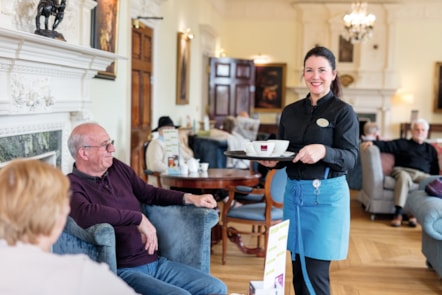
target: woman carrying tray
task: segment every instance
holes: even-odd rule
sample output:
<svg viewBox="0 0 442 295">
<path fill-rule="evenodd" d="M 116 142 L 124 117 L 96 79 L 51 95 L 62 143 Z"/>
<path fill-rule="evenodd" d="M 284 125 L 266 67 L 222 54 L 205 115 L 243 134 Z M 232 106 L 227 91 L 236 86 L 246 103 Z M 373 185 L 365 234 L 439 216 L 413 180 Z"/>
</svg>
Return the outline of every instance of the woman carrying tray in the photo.
<svg viewBox="0 0 442 295">
<path fill-rule="evenodd" d="M 290 219 L 288 249 L 292 254 L 293 283 L 296 295 L 309 294 L 330 294 L 330 286 L 329 269 L 331 260 L 342 260 L 347 257 L 349 236 L 350 212 L 349 202 L 350 194 L 345 174 L 355 165 L 358 151 L 359 125 L 357 116 L 350 105 L 341 100 L 341 85 L 337 74 L 335 55 L 326 47 L 315 47 L 308 52 L 304 59 L 303 79 L 309 90 L 307 97 L 286 106 L 282 113 L 277 138 L 291 141 L 288 150 L 297 153 L 292 161 L 262 160 L 258 163 L 271 168 L 281 168 L 286 166 L 288 178 L 284 199 L 284 219 Z"/>
</svg>

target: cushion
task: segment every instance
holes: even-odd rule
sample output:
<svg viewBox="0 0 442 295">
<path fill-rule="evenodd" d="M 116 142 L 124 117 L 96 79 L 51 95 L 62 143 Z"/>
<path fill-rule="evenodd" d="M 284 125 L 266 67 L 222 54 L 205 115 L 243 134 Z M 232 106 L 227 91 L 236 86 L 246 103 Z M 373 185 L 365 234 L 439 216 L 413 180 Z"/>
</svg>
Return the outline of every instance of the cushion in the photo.
<svg viewBox="0 0 442 295">
<path fill-rule="evenodd" d="M 393 154 L 385 153 L 381 153 L 381 163 L 384 176 L 385 175 L 391 175 L 395 162 L 394 156 Z"/>
<path fill-rule="evenodd" d="M 394 178 L 388 175 L 384 177 L 384 181 L 383 185 L 384 189 L 394 190 L 395 185 L 395 181 L 396 182 Z"/>
</svg>

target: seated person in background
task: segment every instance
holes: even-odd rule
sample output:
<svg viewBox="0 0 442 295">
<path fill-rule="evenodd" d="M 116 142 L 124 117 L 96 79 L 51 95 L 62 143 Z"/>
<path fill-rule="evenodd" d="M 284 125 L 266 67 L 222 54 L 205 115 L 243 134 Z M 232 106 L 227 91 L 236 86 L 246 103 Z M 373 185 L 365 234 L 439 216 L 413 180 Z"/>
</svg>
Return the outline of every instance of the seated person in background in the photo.
<svg viewBox="0 0 442 295">
<path fill-rule="evenodd" d="M 0 283 L 0 294 L 132 294 L 136 294 L 127 284 L 110 271 L 108 266 L 103 263 L 99 264 L 91 260 L 86 255 L 58 255 L 50 253 L 52 245 L 56 242 L 63 230 L 69 210 L 69 179 L 58 169 L 38 160 L 17 159 L 12 161 L 0 170 L 0 275 L 2 279 Z"/>
<path fill-rule="evenodd" d="M 258 132 L 260 124 L 260 121 L 257 119 L 250 118 L 247 112 L 243 111 L 236 116 L 235 132 L 239 134 L 243 137 L 251 141 L 253 141 L 257 139 Z"/>
<path fill-rule="evenodd" d="M 171 118 L 167 116 L 163 116 L 159 118 L 158 127 L 152 130 L 152 132 L 158 131 L 158 137 L 152 140 L 149 144 L 146 153 L 146 167 L 153 171 L 163 172 L 167 172 L 168 166 L 168 161 L 166 155 L 164 140 L 164 130 L 169 129 L 173 129 L 178 128 L 174 124 Z M 180 140 L 180 155 L 184 161 L 186 161 L 193 157 L 193 151 Z"/>
<path fill-rule="evenodd" d="M 227 150 L 232 151 L 239 150 L 244 151 L 245 147 L 245 143 L 249 142 L 249 140 L 243 137 L 243 136 L 236 132 L 236 119 L 231 116 L 227 116 L 223 121 L 222 125 L 222 129 L 229 134 L 227 137 Z M 228 157 L 227 160 L 227 165 L 226 163 L 227 168 L 250 169 L 250 160 L 238 159 Z"/>
<path fill-rule="evenodd" d="M 109 223 L 114 227 L 116 239 L 117 274 L 137 292 L 145 295 L 180 294 L 227 294 L 226 284 L 216 278 L 190 266 L 168 260 L 158 254 L 158 242 L 155 228 L 146 216 L 142 213 L 140 203 L 151 205 L 177 205 L 192 204 L 199 207 L 214 208 L 218 205 L 212 195 L 208 194 L 199 195 L 158 188 L 148 184 L 138 177 L 133 169 L 124 163 L 113 157 L 115 150 L 113 143 L 105 129 L 96 123 L 84 123 L 74 128 L 68 140 L 69 151 L 75 160 L 73 171 L 68 176 L 71 182 L 72 191 L 71 206 L 71 216 L 80 226 L 85 228 L 99 223 Z"/>
<path fill-rule="evenodd" d="M 377 123 L 368 121 L 364 125 L 364 133 L 361 137 L 361 141 L 381 140 L 379 132 L 379 127 Z"/>
<path fill-rule="evenodd" d="M 244 111 L 241 111 L 238 115 L 238 117 L 249 118 L 249 116 L 248 112 Z"/>
<path fill-rule="evenodd" d="M 417 183 L 430 175 L 438 175 L 439 171 L 438 156 L 435 148 L 430 144 L 425 141 L 428 135 L 429 125 L 427 121 L 422 118 L 412 122 L 411 127 L 412 139 L 399 139 L 388 141 L 383 141 L 375 140 L 362 143 L 362 148 L 365 149 L 373 144 L 377 146 L 381 152 L 393 154 L 395 159 L 395 166 L 393 170 L 392 175 L 396 180 L 394 192 L 395 204 L 396 209 L 393 220 L 391 222 L 391 226 L 397 227 L 401 226 L 403 218 L 402 208 L 404 207 L 408 195 L 409 189 L 413 182 Z M 408 224 L 412 227 L 416 227 L 416 220 L 413 216 L 409 216 Z"/>
</svg>

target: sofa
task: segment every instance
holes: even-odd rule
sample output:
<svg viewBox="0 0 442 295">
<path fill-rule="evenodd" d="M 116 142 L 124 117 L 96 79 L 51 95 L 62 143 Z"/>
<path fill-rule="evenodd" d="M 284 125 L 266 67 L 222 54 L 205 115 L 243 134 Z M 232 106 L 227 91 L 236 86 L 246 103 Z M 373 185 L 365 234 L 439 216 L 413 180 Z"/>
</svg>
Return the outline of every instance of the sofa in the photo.
<svg viewBox="0 0 442 295">
<path fill-rule="evenodd" d="M 210 274 L 211 234 L 211 229 L 217 223 L 219 218 L 217 213 L 214 209 L 200 208 L 191 205 L 185 206 L 150 206 L 142 205 L 143 212 L 156 227 L 159 243 L 159 254 L 173 261 L 180 262 L 192 266 L 205 272 Z M 77 254 L 82 253 L 87 255 L 94 261 L 107 263 L 112 271 L 116 272 L 117 267 L 116 263 L 115 244 L 115 239 L 113 227 L 109 224 L 98 224 L 85 229 L 78 226 L 72 218 L 68 217 L 66 225 L 61 235 L 57 241 L 53 246 L 52 251 L 58 254 Z"/>
<path fill-rule="evenodd" d="M 421 250 L 427 261 L 427 266 L 435 270 L 440 278 L 442 278 L 442 199 L 433 196 L 429 196 L 425 191 L 425 186 L 437 176 L 431 176 L 420 182 L 418 190 L 412 192 L 408 195 L 405 207 L 409 212 L 415 216 L 422 229 L 422 243 Z"/>
<path fill-rule="evenodd" d="M 375 219 L 376 214 L 394 214 L 395 210 L 394 201 L 394 194 L 395 180 L 391 175 L 395 163 L 393 154 L 381 153 L 378 147 L 373 145 L 364 150 L 361 147 L 359 152 L 362 176 L 362 186 L 357 198 L 360 201 L 367 212 L 371 213 L 371 220 Z M 410 191 L 416 190 L 419 185 L 415 183 L 411 186 Z"/>
</svg>

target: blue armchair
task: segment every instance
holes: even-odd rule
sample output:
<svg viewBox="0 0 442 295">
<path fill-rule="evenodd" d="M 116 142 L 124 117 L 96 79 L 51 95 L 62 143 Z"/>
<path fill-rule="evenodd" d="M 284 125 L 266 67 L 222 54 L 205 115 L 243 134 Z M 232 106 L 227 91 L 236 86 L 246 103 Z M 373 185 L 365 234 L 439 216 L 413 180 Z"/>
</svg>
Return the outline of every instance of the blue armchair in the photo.
<svg viewBox="0 0 442 295">
<path fill-rule="evenodd" d="M 190 206 L 149 206 L 143 205 L 143 211 L 156 228 L 159 242 L 159 251 L 160 255 L 174 261 L 190 265 L 210 274 L 211 234 L 211 229 L 218 221 L 218 215 L 215 210 Z M 82 253 L 87 255 L 92 259 L 98 262 L 103 262 L 107 263 L 112 271 L 116 272 L 115 238 L 113 227 L 105 223 L 92 226 L 86 229 L 79 227 L 72 218 L 68 217 L 66 225 L 63 232 L 56 243 L 53 246 L 53 252 L 59 254 L 75 254 Z"/>
<path fill-rule="evenodd" d="M 425 186 L 434 179 L 440 176 L 431 176 L 419 182 L 419 189 L 409 193 L 406 202 L 405 209 L 413 214 L 421 225 L 422 231 L 421 251 L 426 259 L 427 266 L 435 270 L 440 278 L 442 278 L 442 200 L 437 197 L 429 196 L 425 191 Z"/>
</svg>

